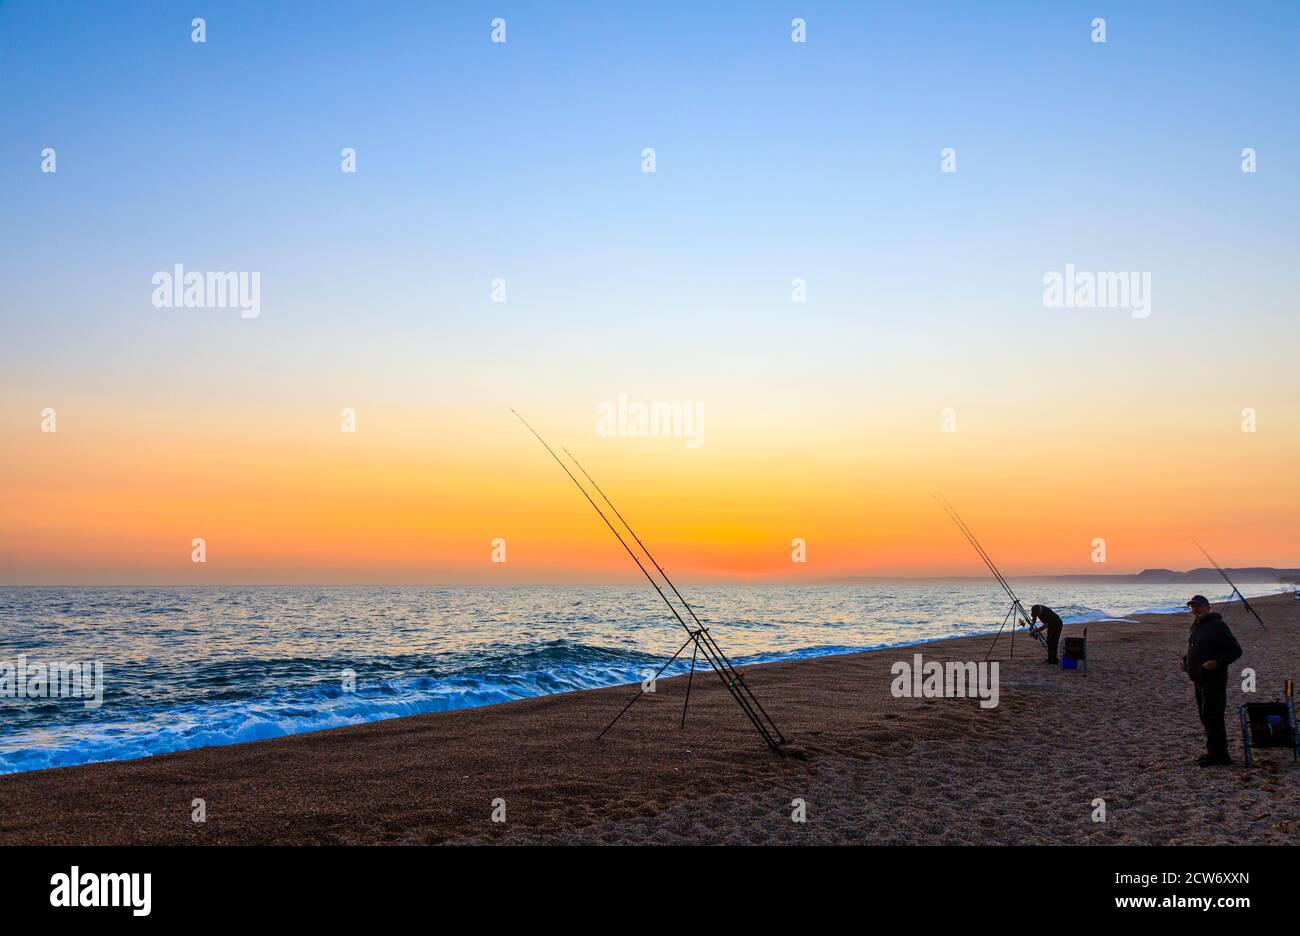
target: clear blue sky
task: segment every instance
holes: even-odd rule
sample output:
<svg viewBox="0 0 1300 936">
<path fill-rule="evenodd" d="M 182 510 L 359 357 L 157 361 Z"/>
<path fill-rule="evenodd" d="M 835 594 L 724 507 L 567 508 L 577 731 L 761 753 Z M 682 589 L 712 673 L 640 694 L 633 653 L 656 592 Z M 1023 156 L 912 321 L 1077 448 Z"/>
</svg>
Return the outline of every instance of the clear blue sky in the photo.
<svg viewBox="0 0 1300 936">
<path fill-rule="evenodd" d="M 264 269 L 272 294 L 324 328 L 352 323 L 361 308 L 371 324 L 439 321 L 442 337 L 483 337 L 468 308 L 481 308 L 487 278 L 507 274 L 519 299 L 599 328 L 609 315 L 653 315 L 662 323 L 699 323 L 698 304 L 708 301 L 721 328 L 786 306 L 788 273 L 809 277 L 818 302 L 807 312 L 858 328 L 857 299 L 924 305 L 931 325 L 954 296 L 982 295 L 992 308 L 1067 259 L 1101 268 L 1259 270 L 1295 260 L 1299 4 L 1091 3 L 774 3 L 662 4 L 159 2 L 58 4 L 3 0 L 0 4 L 0 190 L 5 216 L 0 266 L 6 321 L 20 320 L 5 363 L 60 335 L 95 335 L 103 350 L 128 341 L 139 276 L 185 258 L 196 268 Z M 1179 287 L 1166 276 L 1157 301 L 1167 309 L 1183 293 L 1238 295 L 1221 274 Z M 34 169 L 46 144 L 59 150 L 58 189 Z M 1260 151 L 1261 174 L 1249 179 L 1236 170 L 1243 145 Z M 1238 315 L 1269 314 L 1269 297 L 1251 297 L 1248 277 Z M 337 169 L 342 146 L 358 149 L 361 173 L 348 179 Z M 796 14 L 808 20 L 809 43 L 792 45 L 787 23 Z M 639 178 L 641 147 L 658 149 L 658 175 Z M 940 148 L 958 149 L 958 175 L 937 173 Z M 508 44 L 488 42 L 491 17 L 508 19 Z M 208 43 L 190 43 L 190 16 L 207 17 Z M 1108 44 L 1089 42 L 1090 19 L 1107 17 Z M 61 301 L 67 315 L 36 315 L 35 309 Z"/>
</svg>

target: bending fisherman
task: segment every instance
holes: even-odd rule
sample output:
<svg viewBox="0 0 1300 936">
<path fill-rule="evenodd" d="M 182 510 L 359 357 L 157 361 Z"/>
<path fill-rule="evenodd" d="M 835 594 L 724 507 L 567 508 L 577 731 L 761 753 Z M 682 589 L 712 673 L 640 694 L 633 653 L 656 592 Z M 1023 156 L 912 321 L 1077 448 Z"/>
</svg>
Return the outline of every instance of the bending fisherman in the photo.
<svg viewBox="0 0 1300 936">
<path fill-rule="evenodd" d="M 1039 634 L 1046 630 L 1046 645 L 1048 652 L 1047 664 L 1059 664 L 1058 651 L 1059 640 L 1062 632 L 1063 622 L 1059 615 L 1051 608 L 1040 604 L 1036 604 L 1031 607 L 1031 633 Z"/>
</svg>

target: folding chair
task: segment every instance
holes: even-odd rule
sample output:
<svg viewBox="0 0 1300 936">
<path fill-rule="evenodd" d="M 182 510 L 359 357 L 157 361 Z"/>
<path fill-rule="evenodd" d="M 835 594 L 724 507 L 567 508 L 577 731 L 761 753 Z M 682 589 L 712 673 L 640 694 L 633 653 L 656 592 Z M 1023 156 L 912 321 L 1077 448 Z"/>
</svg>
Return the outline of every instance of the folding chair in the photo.
<svg viewBox="0 0 1300 936">
<path fill-rule="evenodd" d="M 1293 753 L 1293 762 L 1300 759 L 1300 734 L 1297 730 L 1296 712 L 1292 679 L 1287 679 L 1284 686 L 1284 702 L 1270 702 L 1243 703 L 1239 708 L 1239 713 L 1245 762 L 1247 766 L 1253 765 L 1252 748 L 1290 748 Z"/>
</svg>

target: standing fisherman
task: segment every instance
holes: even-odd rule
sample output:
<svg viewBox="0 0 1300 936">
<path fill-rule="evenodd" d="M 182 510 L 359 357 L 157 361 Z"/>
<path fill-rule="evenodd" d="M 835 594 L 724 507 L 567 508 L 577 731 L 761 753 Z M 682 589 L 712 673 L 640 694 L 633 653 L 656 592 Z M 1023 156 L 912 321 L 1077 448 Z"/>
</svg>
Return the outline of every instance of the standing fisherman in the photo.
<svg viewBox="0 0 1300 936">
<path fill-rule="evenodd" d="M 1207 598 L 1197 594 L 1187 604 L 1195 618 L 1189 631 L 1187 653 L 1182 659 L 1181 667 L 1193 682 L 1200 719 L 1205 729 L 1207 752 L 1197 760 L 1201 767 L 1231 764 L 1225 726 L 1226 690 L 1229 665 L 1242 656 L 1241 647 L 1220 614 L 1212 610 Z"/>
<path fill-rule="evenodd" d="M 1047 664 L 1059 664 L 1058 651 L 1059 640 L 1062 632 L 1063 622 L 1059 615 L 1051 608 L 1040 604 L 1036 604 L 1031 607 L 1031 632 L 1040 632 L 1046 629 L 1046 645 L 1048 653 Z M 1042 625 L 1034 629 L 1033 625 L 1038 625 L 1041 620 Z"/>
</svg>

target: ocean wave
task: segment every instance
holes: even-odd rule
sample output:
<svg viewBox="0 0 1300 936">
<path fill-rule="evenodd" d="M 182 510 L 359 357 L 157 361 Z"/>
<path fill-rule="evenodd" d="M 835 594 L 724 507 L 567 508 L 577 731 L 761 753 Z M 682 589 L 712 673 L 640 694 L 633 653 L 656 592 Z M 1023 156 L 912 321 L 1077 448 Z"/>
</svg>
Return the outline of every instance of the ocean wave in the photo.
<svg viewBox="0 0 1300 936">
<path fill-rule="evenodd" d="M 1135 610 L 1127 613 L 1132 616 L 1145 615 L 1163 615 L 1185 613 L 1188 611 L 1186 604 L 1179 606 L 1165 606 Z"/>
<path fill-rule="evenodd" d="M 66 725 L 51 725 L 0 737 L 0 774 L 112 760 L 130 759 L 195 748 L 241 743 L 413 715 L 451 711 L 561 693 L 637 683 L 663 668 L 662 678 L 686 674 L 691 665 L 685 654 L 666 666 L 662 657 L 644 652 L 554 639 L 530 648 L 498 650 L 472 660 L 383 660 L 357 670 L 355 688 L 348 692 L 339 684 L 318 683 L 223 701 L 161 708 L 145 705 L 120 707 L 110 718 L 83 721 L 74 732 Z M 874 647 L 826 645 L 730 658 L 737 666 L 856 652 Z M 342 660 L 274 660 L 278 674 L 328 670 L 342 673 Z M 259 661 L 244 661 L 204 675 L 202 682 L 209 686 L 226 684 L 259 667 Z M 423 669 L 442 673 L 378 677 L 383 671 Z M 708 667 L 701 659 L 696 669 Z"/>
<path fill-rule="evenodd" d="M 546 695 L 638 682 L 664 664 L 650 653 L 554 640 L 524 650 L 506 649 L 465 659 L 442 657 L 373 660 L 360 664 L 345 660 L 294 659 L 229 663 L 190 678 L 191 692 L 238 684 L 253 674 L 264 687 L 291 674 L 299 678 L 316 677 L 311 685 L 241 693 L 231 700 L 161 707 L 145 703 L 113 706 L 107 718 L 82 708 L 79 700 L 66 700 L 77 723 L 35 726 L 0 737 L 0 774 L 108 760 L 127 759 L 187 749 L 251 741 L 411 715 L 457 710 Z M 355 671 L 355 687 L 345 692 L 342 679 L 324 682 L 322 671 L 342 675 L 344 670 Z M 687 671 L 690 660 L 679 658 L 664 675 Z M 61 703 L 42 700 L 40 707 L 49 711 Z"/>
</svg>

